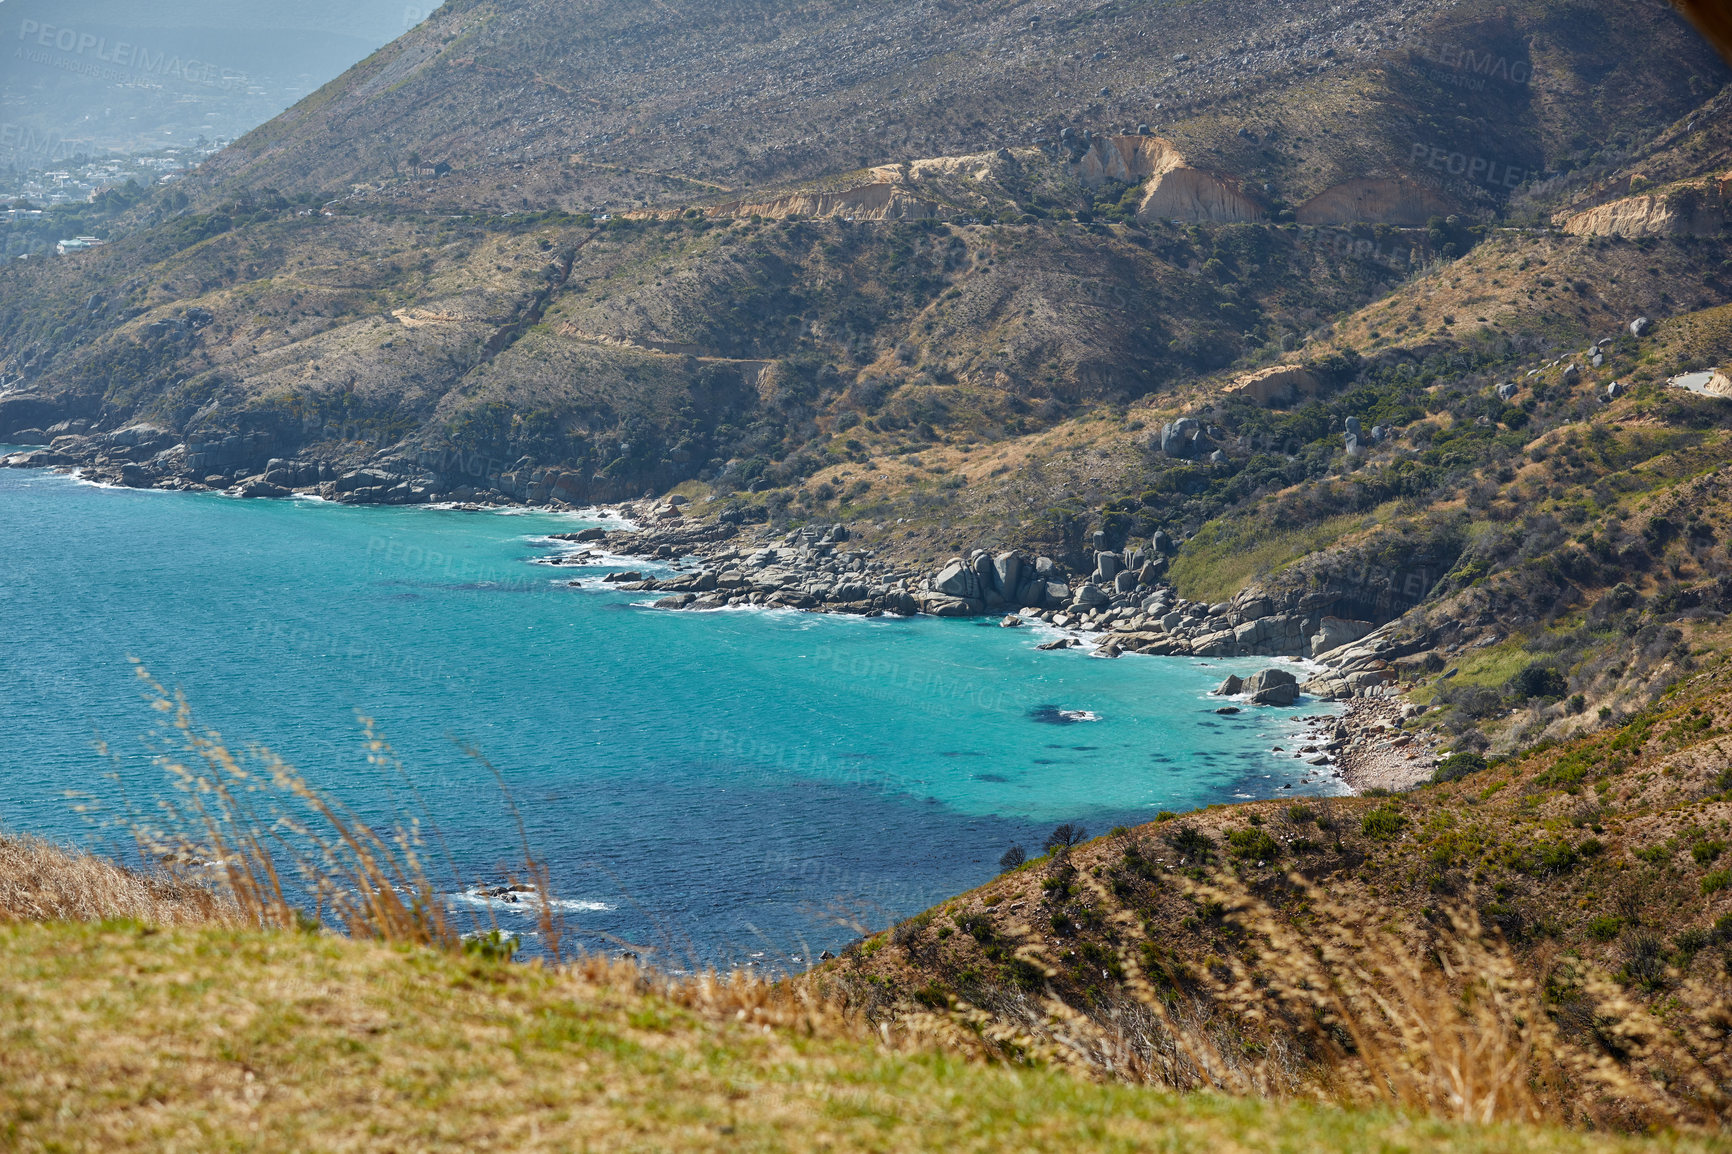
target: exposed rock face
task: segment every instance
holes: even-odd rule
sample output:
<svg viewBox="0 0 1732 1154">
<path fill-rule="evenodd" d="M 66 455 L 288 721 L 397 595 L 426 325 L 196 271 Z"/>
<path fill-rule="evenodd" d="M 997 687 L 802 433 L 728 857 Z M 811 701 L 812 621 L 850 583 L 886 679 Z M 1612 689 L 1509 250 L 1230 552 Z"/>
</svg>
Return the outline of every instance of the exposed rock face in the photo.
<svg viewBox="0 0 1732 1154">
<path fill-rule="evenodd" d="M 1312 655 L 1317 656 L 1359 640 L 1371 633 L 1376 627 L 1371 621 L 1351 620 L 1326 615 L 1321 620 L 1318 631 L 1310 637 Z"/>
<path fill-rule="evenodd" d="M 1295 209 L 1298 223 L 1310 225 L 1344 225 L 1356 223 L 1379 223 L 1402 227 L 1424 227 L 1432 216 L 1447 215 L 1460 209 L 1453 201 L 1426 187 L 1406 180 L 1368 177 L 1354 179 L 1328 189 Z"/>
<path fill-rule="evenodd" d="M 1706 189 L 1692 186 L 1656 194 L 1627 197 L 1571 214 L 1561 214 L 1553 220 L 1567 234 L 1583 236 L 1617 236 L 1631 238 L 1650 236 L 1715 236 L 1725 229 L 1727 220 L 1718 185 Z"/>
<path fill-rule="evenodd" d="M 1094 136 L 1087 149 L 1071 168 L 1082 182 L 1093 187 L 1111 179 L 1129 183 L 1146 182 L 1137 214 L 1139 220 L 1175 219 L 1190 222 L 1227 222 L 1260 220 L 1265 215 L 1261 206 L 1243 192 L 1237 182 L 1229 177 L 1192 167 L 1170 141 L 1156 136 Z"/>
<path fill-rule="evenodd" d="M 1239 377 L 1223 392 L 1230 397 L 1243 397 L 1264 405 L 1290 403 L 1301 396 L 1313 396 L 1321 391 L 1322 383 L 1317 376 L 1304 366 L 1286 365 L 1274 365 Z"/>
<path fill-rule="evenodd" d="M 919 196 L 898 179 L 880 179 L 883 170 L 874 170 L 874 179 L 854 187 L 831 191 L 801 191 L 763 201 L 736 201 L 711 210 L 711 216 L 725 218 L 756 215 L 773 219 L 796 217 L 844 217 L 859 220 L 920 220 L 940 215 L 938 206 Z"/>
</svg>

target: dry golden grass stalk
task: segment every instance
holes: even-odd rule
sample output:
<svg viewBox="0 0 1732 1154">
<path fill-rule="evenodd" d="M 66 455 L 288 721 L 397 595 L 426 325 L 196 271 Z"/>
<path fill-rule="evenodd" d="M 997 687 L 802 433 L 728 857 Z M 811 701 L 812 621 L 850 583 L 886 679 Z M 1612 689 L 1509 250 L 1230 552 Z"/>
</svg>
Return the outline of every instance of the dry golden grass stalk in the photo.
<svg viewBox="0 0 1732 1154">
<path fill-rule="evenodd" d="M 182 878 L 139 873 L 83 852 L 58 847 L 32 837 L 0 837 L 0 921 L 99 921 L 127 919 L 158 926 L 241 923 L 240 909 L 208 887 Z"/>
<path fill-rule="evenodd" d="M 353 937 L 455 948 L 462 943 L 422 866 L 416 822 L 387 840 L 338 803 L 315 790 L 283 760 L 266 749 L 235 755 L 216 732 L 198 729 L 183 694 L 171 694 L 137 666 L 153 708 L 165 716 L 157 734 L 161 751 L 155 759 L 175 788 L 175 798 L 162 802 L 156 823 L 134 815 L 131 828 L 143 855 L 185 875 L 209 877 L 231 896 L 243 920 L 260 927 L 295 928 L 328 922 Z M 279 862 L 287 862 L 312 908 L 310 912 L 295 903 Z M 389 756 L 389 750 L 369 731 L 369 756 Z"/>
<path fill-rule="evenodd" d="M 1394 927 L 1382 908 L 1332 898 L 1298 875 L 1288 879 L 1298 900 L 1290 913 L 1279 913 L 1234 875 L 1221 873 L 1205 884 L 1176 878 L 1191 898 L 1214 907 L 1245 933 L 1238 952 L 1191 969 L 1192 994 L 1157 987 L 1145 974 L 1138 954 L 1147 937 L 1141 923 L 1098 880 L 1079 874 L 1118 928 L 1126 1003 L 1084 1014 L 1053 995 L 989 1007 L 957 1001 L 947 1017 L 962 1034 L 955 1046 L 982 1055 L 1049 1061 L 1113 1080 L 1272 1098 L 1317 1098 L 1349 1106 L 1381 1105 L 1463 1122 L 1590 1122 L 1601 1126 L 1723 1128 L 1732 1117 L 1732 1006 L 1722 991 L 1678 979 L 1658 1015 L 1605 976 L 1580 966 L 1557 977 L 1592 1007 L 1593 1037 L 1567 1037 L 1558 1029 L 1540 985 L 1469 905 L 1444 912 L 1434 924 Z M 1043 942 L 1020 924 L 1018 956 L 1053 975 Z"/>
</svg>

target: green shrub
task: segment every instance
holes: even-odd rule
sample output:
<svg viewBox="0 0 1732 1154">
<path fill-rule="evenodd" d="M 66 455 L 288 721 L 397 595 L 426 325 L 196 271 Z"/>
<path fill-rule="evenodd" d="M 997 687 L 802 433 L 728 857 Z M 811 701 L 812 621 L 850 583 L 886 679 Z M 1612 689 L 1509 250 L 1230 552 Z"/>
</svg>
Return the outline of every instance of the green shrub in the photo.
<svg viewBox="0 0 1732 1154">
<path fill-rule="evenodd" d="M 1386 840 L 1395 837 L 1406 824 L 1406 819 L 1391 805 L 1384 805 L 1365 813 L 1362 822 L 1362 833 L 1366 836 Z"/>
<path fill-rule="evenodd" d="M 1481 754 L 1471 751 L 1461 750 L 1449 753 L 1440 759 L 1433 773 L 1431 780 L 1435 783 L 1444 783 L 1457 780 L 1472 774 L 1483 771 L 1486 767 L 1486 760 Z"/>
<path fill-rule="evenodd" d="M 1623 931 L 1623 919 L 1615 915 L 1608 914 L 1597 917 L 1589 921 L 1586 927 L 1587 935 L 1597 941 L 1607 942 L 1616 938 Z"/>
<path fill-rule="evenodd" d="M 1707 865 L 1716 860 L 1726 850 L 1726 843 L 1717 840 L 1699 842 L 1691 847 L 1691 856 L 1698 865 Z"/>
<path fill-rule="evenodd" d="M 1272 861 L 1279 857 L 1281 850 L 1281 845 L 1262 829 L 1253 828 L 1228 832 L 1228 839 L 1233 856 L 1242 860 Z"/>
<path fill-rule="evenodd" d="M 464 942 L 463 949 L 466 954 L 494 961 L 509 962 L 521 947 L 520 940 L 513 936 L 508 936 L 498 929 L 494 929 L 486 933 L 467 938 Z"/>
<path fill-rule="evenodd" d="M 1732 884 L 1732 870 L 1722 869 L 1704 875 L 1700 883 L 1701 892 L 1705 895 L 1717 892 L 1725 889 Z"/>
<path fill-rule="evenodd" d="M 1207 859 L 1214 845 L 1213 841 L 1207 834 L 1188 824 L 1183 824 L 1164 831 L 1163 836 L 1175 849 L 1188 857 Z"/>
</svg>

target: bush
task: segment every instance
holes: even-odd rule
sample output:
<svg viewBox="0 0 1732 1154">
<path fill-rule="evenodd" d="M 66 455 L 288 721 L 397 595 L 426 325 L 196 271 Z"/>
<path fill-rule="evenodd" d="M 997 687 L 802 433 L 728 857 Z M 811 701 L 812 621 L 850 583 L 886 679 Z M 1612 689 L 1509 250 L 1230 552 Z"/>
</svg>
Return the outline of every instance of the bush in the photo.
<svg viewBox="0 0 1732 1154">
<path fill-rule="evenodd" d="M 1007 872 L 1023 864 L 1026 860 L 1026 852 L 1020 844 L 1013 844 L 999 859 L 1000 870 Z"/>
<path fill-rule="evenodd" d="M 1714 840 L 1695 843 L 1691 848 L 1691 856 L 1698 865 L 1706 865 L 1712 863 L 1724 852 L 1726 845 L 1723 841 Z"/>
<path fill-rule="evenodd" d="M 1259 828 L 1229 831 L 1228 839 L 1233 857 L 1243 860 L 1272 861 L 1279 857 L 1282 847 L 1266 832 Z"/>
<path fill-rule="evenodd" d="M 981 943 L 991 942 L 995 935 L 994 924 L 990 916 L 984 913 L 970 913 L 957 916 L 955 920 L 958 927 Z"/>
<path fill-rule="evenodd" d="M 1714 893 L 1725 889 L 1732 884 L 1732 870 L 1722 869 L 1704 875 L 1700 883 L 1701 892 L 1705 895 Z"/>
<path fill-rule="evenodd" d="M 1439 760 L 1431 778 L 1434 783 L 1444 783 L 1458 780 L 1469 775 L 1483 771 L 1487 766 L 1486 760 L 1481 754 L 1467 750 L 1457 750 L 1449 753 Z"/>
<path fill-rule="evenodd" d="M 1525 667 L 1505 684 L 1505 695 L 1517 701 L 1533 699 L 1561 699 L 1569 692 L 1567 680 L 1561 671 L 1548 665 L 1536 663 Z"/>
<path fill-rule="evenodd" d="M 1383 805 L 1366 813 L 1362 821 L 1362 833 L 1366 836 L 1386 840 L 1395 837 L 1406 824 L 1406 820 L 1392 805 Z"/>
<path fill-rule="evenodd" d="M 1622 931 L 1624 922 L 1619 916 L 1607 914 L 1594 918 L 1586 925 L 1586 931 L 1589 937 L 1597 941 L 1608 942 L 1616 938 Z"/>
<path fill-rule="evenodd" d="M 1201 859 L 1207 859 L 1214 846 L 1213 840 L 1205 833 L 1188 824 L 1184 824 L 1165 830 L 1163 837 L 1177 850 L 1186 856 Z"/>
<path fill-rule="evenodd" d="M 1686 962 L 1710 944 L 1711 938 L 1709 931 L 1693 926 L 1681 932 L 1674 938 L 1677 951 Z"/>
</svg>

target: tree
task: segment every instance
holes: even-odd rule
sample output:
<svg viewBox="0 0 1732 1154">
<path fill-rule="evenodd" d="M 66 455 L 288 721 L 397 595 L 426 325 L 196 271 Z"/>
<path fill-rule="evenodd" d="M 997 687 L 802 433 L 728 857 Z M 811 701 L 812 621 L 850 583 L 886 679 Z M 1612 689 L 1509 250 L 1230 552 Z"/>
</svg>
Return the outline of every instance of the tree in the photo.
<svg viewBox="0 0 1732 1154">
<path fill-rule="evenodd" d="M 1025 862 L 1026 856 L 1024 848 L 1019 844 L 1013 844 L 1000 858 L 999 863 L 1001 870 L 1006 871 L 1012 870 Z"/>
<path fill-rule="evenodd" d="M 1082 825 L 1065 823 L 1055 828 L 1045 841 L 1044 848 L 1048 853 L 1070 848 L 1087 840 L 1087 831 Z"/>
</svg>

